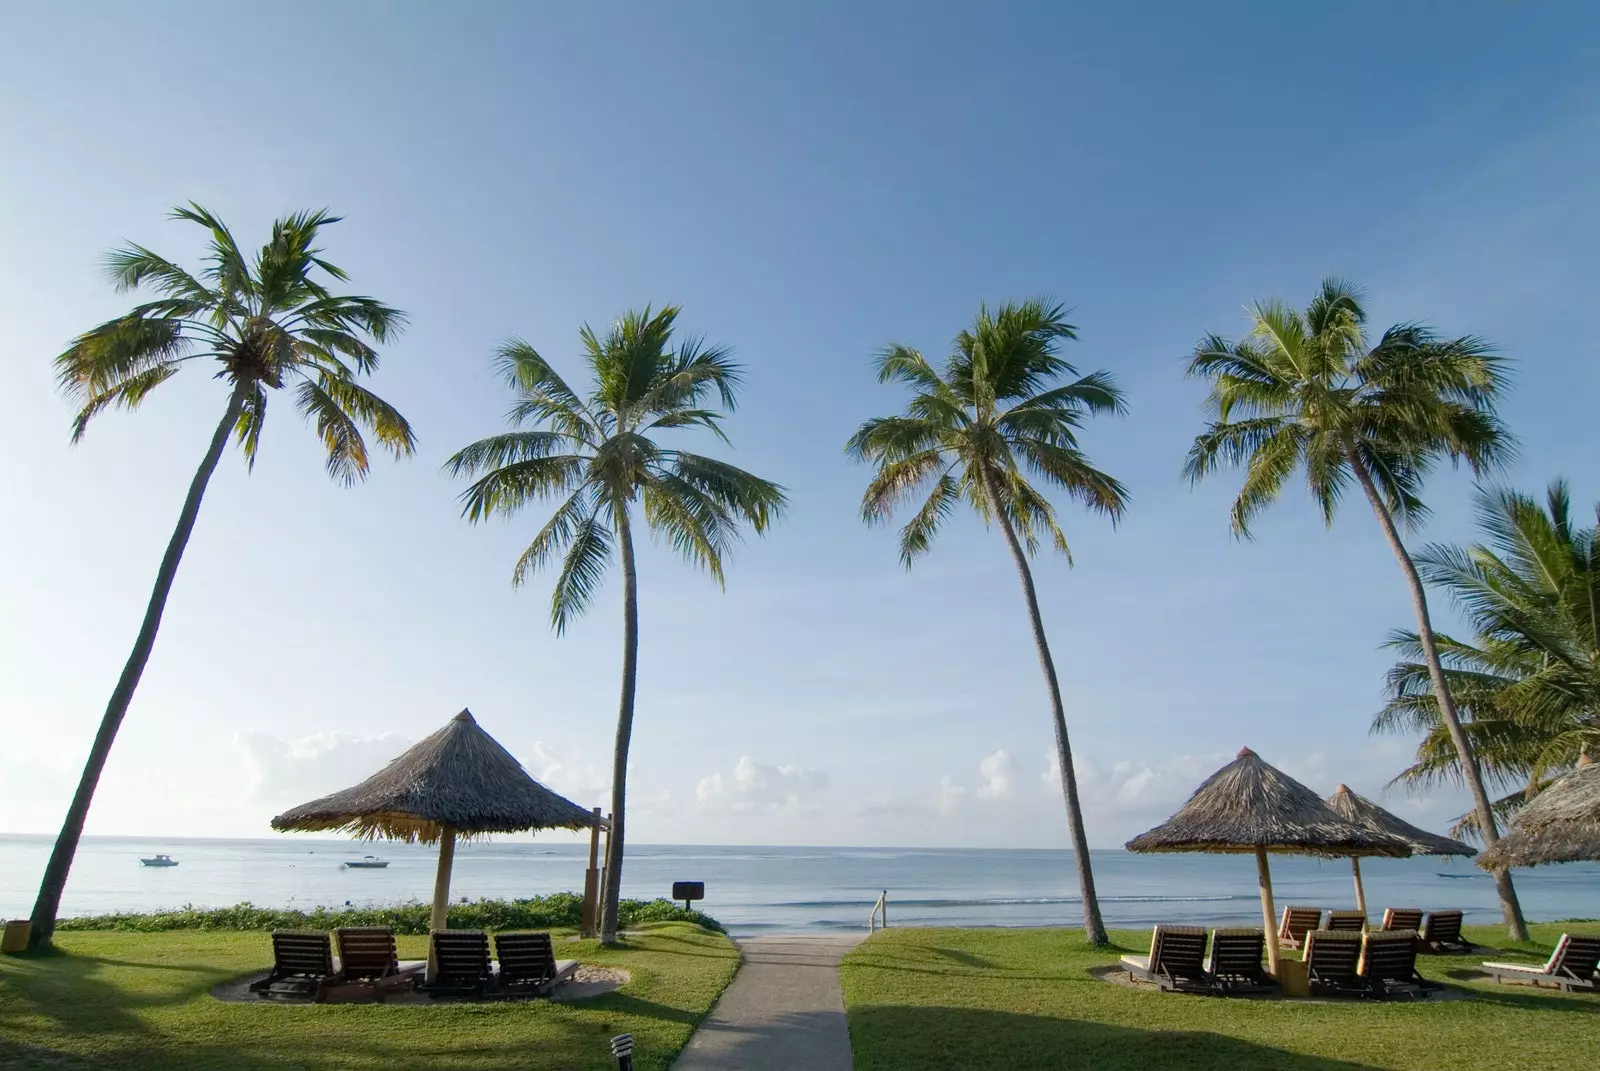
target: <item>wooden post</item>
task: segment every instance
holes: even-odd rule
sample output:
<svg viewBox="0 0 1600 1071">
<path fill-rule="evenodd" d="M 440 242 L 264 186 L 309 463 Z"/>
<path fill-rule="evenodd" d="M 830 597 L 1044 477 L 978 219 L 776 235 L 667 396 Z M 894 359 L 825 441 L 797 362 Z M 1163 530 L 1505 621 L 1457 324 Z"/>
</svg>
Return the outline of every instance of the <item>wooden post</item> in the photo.
<svg viewBox="0 0 1600 1071">
<path fill-rule="evenodd" d="M 887 889 L 882 890 L 882 925 L 884 929 L 888 929 L 887 916 Z"/>
<path fill-rule="evenodd" d="M 593 807 L 594 824 L 591 828 L 588 865 L 585 875 L 584 888 L 584 899 L 580 929 L 582 937 L 593 938 L 598 934 L 600 885 L 597 864 L 598 849 L 602 820 L 600 807 Z"/>
<path fill-rule="evenodd" d="M 1353 856 L 1351 858 L 1357 905 L 1363 916 L 1363 929 L 1368 928 L 1367 907 L 1359 857 Z"/>
<path fill-rule="evenodd" d="M 446 825 L 442 827 L 433 903 L 430 919 L 430 933 L 446 931 L 451 872 L 456 836 L 456 831 L 453 826 Z M 437 977 L 437 965 L 433 952 L 433 944 L 430 937 L 426 979 L 431 982 Z"/>
<path fill-rule="evenodd" d="M 1257 846 L 1256 857 L 1258 865 L 1258 875 L 1267 951 L 1269 972 L 1275 977 L 1279 976 L 1281 956 L 1278 934 L 1276 914 L 1271 885 L 1270 869 L 1265 848 Z"/>
<path fill-rule="evenodd" d="M 604 828 L 604 838 L 600 851 L 601 866 L 599 865 L 596 920 L 596 928 L 597 934 L 604 916 L 605 908 L 605 899 L 607 888 L 607 868 L 603 862 L 609 858 L 609 848 L 611 824 L 611 815 L 607 813 Z"/>
</svg>

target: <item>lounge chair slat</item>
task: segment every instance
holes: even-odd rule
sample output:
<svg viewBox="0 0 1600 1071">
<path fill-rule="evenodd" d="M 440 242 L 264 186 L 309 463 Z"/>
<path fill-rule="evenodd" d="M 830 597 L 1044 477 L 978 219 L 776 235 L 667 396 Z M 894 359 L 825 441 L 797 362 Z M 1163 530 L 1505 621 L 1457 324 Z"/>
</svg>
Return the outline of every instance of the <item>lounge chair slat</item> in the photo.
<svg viewBox="0 0 1600 1071">
<path fill-rule="evenodd" d="M 1363 936 L 1359 973 L 1370 994 L 1376 996 L 1426 996 L 1432 987 L 1421 978 L 1416 969 L 1418 935 L 1411 931 L 1375 931 Z"/>
<path fill-rule="evenodd" d="M 1363 941 L 1363 934 L 1349 931 L 1313 930 L 1306 934 L 1304 959 L 1310 984 L 1314 992 L 1363 995 L 1366 990 L 1357 973 Z"/>
<path fill-rule="evenodd" d="M 1283 910 L 1280 921 L 1279 932 L 1280 943 L 1292 948 L 1300 947 L 1306 933 L 1318 929 L 1324 912 L 1320 907 L 1286 906 Z"/>
<path fill-rule="evenodd" d="M 495 946 L 499 962 L 499 982 L 502 988 L 522 988 L 540 992 L 547 991 L 556 980 L 557 968 L 551 936 L 547 933 L 511 933 L 496 935 Z"/>
<path fill-rule="evenodd" d="M 1424 913 L 1421 909 L 1413 908 L 1388 908 L 1385 912 L 1381 928 L 1386 931 L 1395 931 L 1406 930 L 1421 931 Z"/>
<path fill-rule="evenodd" d="M 272 934 L 274 964 L 267 976 L 251 985 L 249 990 L 268 996 L 275 994 L 314 995 L 320 993 L 321 987 L 334 973 L 331 943 L 328 934 L 320 932 L 294 931 L 277 931 Z"/>
<path fill-rule="evenodd" d="M 1419 932 L 1421 941 L 1433 951 L 1450 951 L 1459 952 L 1470 951 L 1474 946 L 1462 937 L 1463 912 L 1459 910 L 1431 911 L 1425 918 Z"/>
</svg>

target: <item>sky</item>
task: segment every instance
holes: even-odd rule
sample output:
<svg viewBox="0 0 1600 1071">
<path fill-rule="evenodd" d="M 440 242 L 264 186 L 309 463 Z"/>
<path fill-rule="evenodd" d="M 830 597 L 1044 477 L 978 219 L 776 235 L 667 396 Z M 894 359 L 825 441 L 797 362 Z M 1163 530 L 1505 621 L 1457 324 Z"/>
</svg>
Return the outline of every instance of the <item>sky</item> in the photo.
<svg viewBox="0 0 1600 1071">
<path fill-rule="evenodd" d="M 1515 360 L 1515 388 L 1502 409 L 1523 447 L 1501 478 L 1531 491 L 1564 474 L 1581 504 L 1600 499 L 1592 400 L 1600 387 L 1592 314 L 1600 231 L 1600 8 L 1580 2 L 959 4 L 907 3 L 5 5 L 0 90 L 0 832 L 54 832 L 138 624 L 161 553 L 226 393 L 195 366 L 133 413 L 107 413 L 75 448 L 50 361 L 75 334 L 127 308 L 99 271 L 104 251 L 131 240 L 193 265 L 198 228 L 165 219 L 169 205 L 195 199 L 256 245 L 277 215 L 326 205 L 344 217 L 323 244 L 352 282 L 410 315 L 371 384 L 412 420 L 419 451 L 348 490 L 325 478 L 314 433 L 280 405 L 252 473 L 232 450 L 213 478 L 152 656 L 95 798 L 89 833 L 259 836 L 278 810 L 359 780 L 465 707 L 539 779 L 585 805 L 605 802 L 620 669 L 621 585 L 613 574 L 588 615 L 559 638 L 548 628 L 548 576 L 513 591 L 510 568 L 545 514 L 470 527 L 440 463 L 462 444 L 500 429 L 508 398 L 488 359 L 499 340 L 517 334 L 576 379 L 578 328 L 648 303 L 680 303 L 683 329 L 734 348 L 747 376 L 726 456 L 788 489 L 789 516 L 729 562 L 726 591 L 658 545 L 640 552 L 641 660 L 630 784 L 630 838 L 665 843 L 1059 846 L 1066 838 L 1044 690 L 1015 574 L 999 534 L 959 516 L 912 572 L 899 567 L 893 530 L 859 522 L 866 472 L 841 450 L 853 428 L 905 400 L 872 376 L 871 355 L 893 341 L 939 356 L 981 303 L 1048 294 L 1073 308 L 1072 362 L 1116 374 L 1131 409 L 1085 427 L 1083 447 L 1133 498 L 1120 527 L 1061 503 L 1076 565 L 1043 555 L 1035 575 L 1064 690 L 1091 845 L 1109 848 L 1161 820 L 1245 744 L 1325 794 L 1342 782 L 1435 829 L 1466 808 L 1459 793 L 1380 795 L 1415 743 L 1367 732 L 1382 699 L 1386 633 L 1411 624 L 1407 591 L 1370 514 L 1352 502 L 1330 531 L 1297 485 L 1242 544 L 1227 529 L 1235 472 L 1190 489 L 1179 473 L 1205 397 L 1183 362 L 1204 332 L 1240 333 L 1251 300 L 1278 296 L 1303 306 L 1325 274 L 1364 283 L 1375 326 L 1423 319 L 1447 334 L 1483 334 Z M 1411 541 L 1471 539 L 1471 476 L 1442 468 L 1427 485 L 1435 516 Z"/>
</svg>

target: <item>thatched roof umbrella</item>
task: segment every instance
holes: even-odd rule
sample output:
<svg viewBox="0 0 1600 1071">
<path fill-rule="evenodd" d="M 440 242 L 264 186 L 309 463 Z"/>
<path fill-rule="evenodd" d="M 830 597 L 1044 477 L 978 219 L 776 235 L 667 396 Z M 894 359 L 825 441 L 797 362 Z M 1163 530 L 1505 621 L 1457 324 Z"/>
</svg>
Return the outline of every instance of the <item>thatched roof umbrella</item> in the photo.
<svg viewBox="0 0 1600 1071">
<path fill-rule="evenodd" d="M 1600 765 L 1585 756 L 1574 770 L 1554 781 L 1518 812 L 1507 834 L 1478 857 L 1476 865 L 1491 870 L 1509 867 L 1588 860 L 1600 860 Z"/>
<path fill-rule="evenodd" d="M 1346 820 L 1375 832 L 1395 837 L 1407 843 L 1413 855 L 1455 856 L 1473 856 L 1477 850 L 1460 841 L 1428 832 L 1411 824 L 1340 784 L 1327 801 L 1329 807 Z M 1358 910 L 1365 916 L 1367 909 L 1359 857 L 1351 855 Z"/>
<path fill-rule="evenodd" d="M 1280 953 L 1267 853 L 1306 854 L 1336 857 L 1351 855 L 1408 856 L 1411 850 L 1404 842 L 1346 821 L 1328 807 L 1316 793 L 1260 759 L 1253 751 L 1244 747 L 1235 760 L 1209 777 L 1169 821 L 1127 842 L 1126 849 L 1136 852 L 1181 852 L 1252 853 L 1256 856 L 1270 971 L 1279 973 Z"/>
<path fill-rule="evenodd" d="M 456 837 L 555 828 L 578 829 L 595 825 L 595 815 L 533 780 L 510 753 L 479 727 L 465 708 L 440 730 L 421 741 L 360 784 L 288 810 L 271 821 L 276 831 L 346 831 L 356 836 L 440 844 L 430 929 L 446 930 L 450 876 Z"/>
</svg>

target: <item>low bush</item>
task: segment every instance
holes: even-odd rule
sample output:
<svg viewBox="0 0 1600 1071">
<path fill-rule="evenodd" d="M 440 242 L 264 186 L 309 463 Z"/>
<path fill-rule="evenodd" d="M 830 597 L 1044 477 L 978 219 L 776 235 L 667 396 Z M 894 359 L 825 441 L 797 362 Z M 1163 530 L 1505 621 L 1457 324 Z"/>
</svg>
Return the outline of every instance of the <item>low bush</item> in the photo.
<svg viewBox="0 0 1600 1071">
<path fill-rule="evenodd" d="M 258 907 L 247 902 L 224 908 L 204 909 L 191 906 L 148 913 L 107 914 L 59 920 L 56 929 L 137 932 L 192 930 L 251 930 L 300 929 L 328 930 L 340 927 L 387 926 L 399 934 L 426 935 L 431 906 L 418 902 L 382 907 L 316 908 L 310 911 Z M 452 928 L 494 930 L 578 928 L 581 922 L 582 896 L 570 892 L 517 900 L 481 900 L 451 904 L 450 923 Z M 726 931 L 714 918 L 663 899 L 620 901 L 619 922 L 623 929 L 643 922 L 686 921 L 719 933 Z"/>
</svg>

